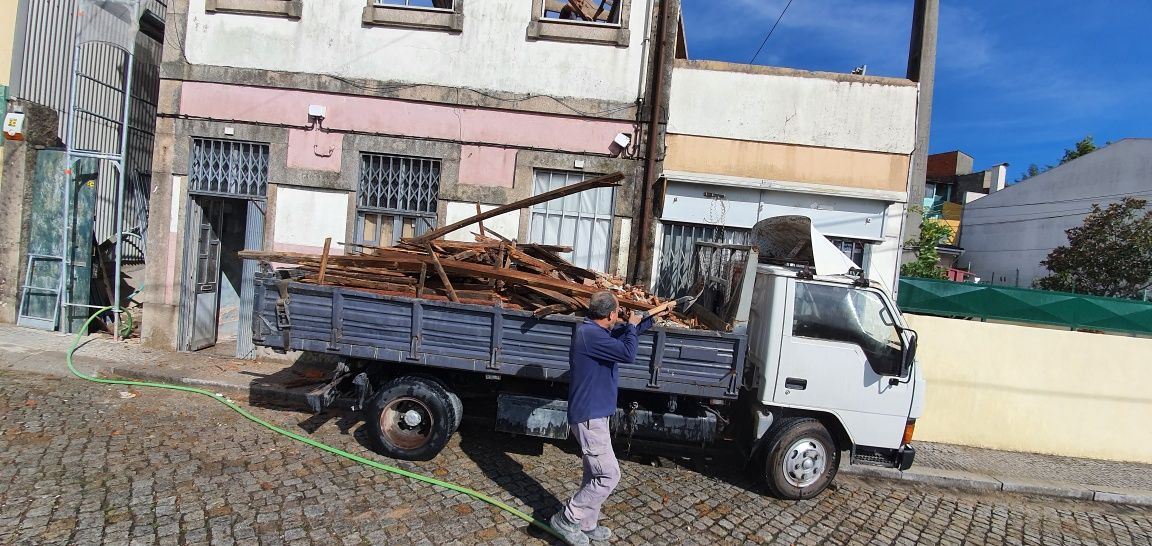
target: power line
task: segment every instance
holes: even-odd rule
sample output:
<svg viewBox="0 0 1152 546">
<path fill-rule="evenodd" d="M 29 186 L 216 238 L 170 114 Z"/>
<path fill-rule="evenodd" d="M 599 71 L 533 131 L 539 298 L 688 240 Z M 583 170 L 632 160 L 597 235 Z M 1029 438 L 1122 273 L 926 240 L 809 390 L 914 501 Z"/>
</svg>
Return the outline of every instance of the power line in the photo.
<svg viewBox="0 0 1152 546">
<path fill-rule="evenodd" d="M 757 50 L 748 64 L 753 64 L 766 43 L 777 27 L 785 13 L 786 13 L 793 0 L 789 0 L 785 7 L 780 14 Z"/>
</svg>

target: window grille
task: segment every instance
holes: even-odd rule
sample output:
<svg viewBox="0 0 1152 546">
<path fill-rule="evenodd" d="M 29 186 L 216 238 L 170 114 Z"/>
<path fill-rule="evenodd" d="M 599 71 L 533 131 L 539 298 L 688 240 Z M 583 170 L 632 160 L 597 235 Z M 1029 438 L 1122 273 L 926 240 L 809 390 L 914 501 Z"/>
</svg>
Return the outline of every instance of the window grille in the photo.
<svg viewBox="0 0 1152 546">
<path fill-rule="evenodd" d="M 695 243 L 699 241 L 732 244 L 748 244 L 751 230 L 721 226 L 663 222 L 663 233 L 656 280 L 654 285 L 656 294 L 662 297 L 677 297 L 685 295 L 691 288 L 694 263 Z"/>
<path fill-rule="evenodd" d="M 850 239 L 829 238 L 833 245 L 839 249 L 859 267 L 863 268 L 866 244 L 862 241 Z"/>
<path fill-rule="evenodd" d="M 418 236 L 435 227 L 441 170 L 441 163 L 439 159 L 363 153 L 361 159 L 357 204 L 358 212 L 355 239 L 357 243 L 372 246 L 392 246 L 401 238 Z"/>
<path fill-rule="evenodd" d="M 192 156 L 189 174 L 189 192 L 233 197 L 265 199 L 267 193 L 269 156 L 269 148 L 267 144 L 201 138 L 193 138 Z"/>
<path fill-rule="evenodd" d="M 611 186 L 589 190 L 534 206 L 531 210 L 529 237 L 532 243 L 567 245 L 575 250 L 563 256 L 578 266 L 602 272 L 607 272 L 611 247 L 612 226 L 615 191 Z M 576 172 L 537 170 L 534 177 L 534 195 L 540 194 L 583 181 L 596 175 Z"/>
</svg>

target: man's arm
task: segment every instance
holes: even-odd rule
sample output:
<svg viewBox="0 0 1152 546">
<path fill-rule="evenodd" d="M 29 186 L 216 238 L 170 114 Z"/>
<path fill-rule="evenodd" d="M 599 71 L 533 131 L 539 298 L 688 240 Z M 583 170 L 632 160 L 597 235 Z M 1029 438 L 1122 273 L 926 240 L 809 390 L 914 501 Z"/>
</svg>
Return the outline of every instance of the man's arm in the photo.
<svg viewBox="0 0 1152 546">
<path fill-rule="evenodd" d="M 578 347 L 586 354 L 596 359 L 624 363 L 630 363 L 635 360 L 638 344 L 638 333 L 636 325 L 627 323 L 622 327 L 618 327 L 611 334 L 603 329 L 579 329 L 578 334 Z"/>
</svg>

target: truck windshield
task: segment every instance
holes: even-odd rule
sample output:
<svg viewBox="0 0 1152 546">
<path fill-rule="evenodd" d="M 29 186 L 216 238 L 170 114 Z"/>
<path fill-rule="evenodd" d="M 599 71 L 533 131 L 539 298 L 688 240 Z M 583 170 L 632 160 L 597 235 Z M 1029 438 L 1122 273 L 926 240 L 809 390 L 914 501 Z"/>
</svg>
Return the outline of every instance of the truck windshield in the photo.
<svg viewBox="0 0 1152 546">
<path fill-rule="evenodd" d="M 901 368 L 902 344 L 898 330 L 885 320 L 883 300 L 875 293 L 842 286 L 797 282 L 796 287 L 793 320 L 793 335 L 798 336 L 857 344 L 865 353 L 873 370 L 882 375 L 888 375 Z"/>
</svg>

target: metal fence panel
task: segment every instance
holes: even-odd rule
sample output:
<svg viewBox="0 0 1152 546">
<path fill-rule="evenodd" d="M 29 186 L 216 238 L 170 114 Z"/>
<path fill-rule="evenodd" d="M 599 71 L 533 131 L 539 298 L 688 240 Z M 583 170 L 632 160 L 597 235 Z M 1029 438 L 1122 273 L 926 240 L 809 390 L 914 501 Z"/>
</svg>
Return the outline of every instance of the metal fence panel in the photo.
<svg viewBox="0 0 1152 546">
<path fill-rule="evenodd" d="M 1147 302 L 1050 291 L 913 278 L 899 280 L 898 306 L 904 311 L 944 316 L 965 317 L 1064 326 L 1069 328 L 1152 334 L 1152 302 Z"/>
</svg>

